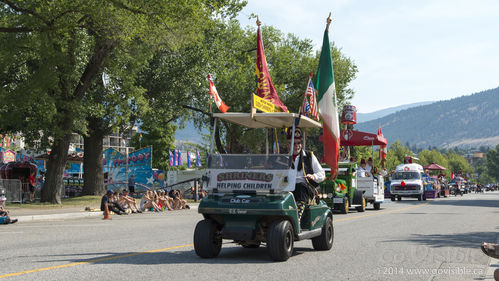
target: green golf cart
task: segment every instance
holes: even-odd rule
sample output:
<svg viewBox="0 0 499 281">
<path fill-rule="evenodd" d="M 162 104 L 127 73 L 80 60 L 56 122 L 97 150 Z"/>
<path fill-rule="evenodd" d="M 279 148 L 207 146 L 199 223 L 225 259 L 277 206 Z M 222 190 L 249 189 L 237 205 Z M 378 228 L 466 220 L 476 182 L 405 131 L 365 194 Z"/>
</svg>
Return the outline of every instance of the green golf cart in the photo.
<svg viewBox="0 0 499 281">
<path fill-rule="evenodd" d="M 334 235 L 332 211 L 324 201 L 317 199 L 315 204 L 307 206 L 301 220 L 299 220 L 296 203 L 292 193 L 294 189 L 298 171 L 292 168 L 292 157 L 291 152 L 287 154 L 209 154 L 206 172 L 202 182 L 209 194 L 200 203 L 198 211 L 205 218 L 196 225 L 194 236 L 194 246 L 196 254 L 203 258 L 214 258 L 220 253 L 223 239 L 231 240 L 246 248 L 256 248 L 265 243 L 271 258 L 276 261 L 285 261 L 293 255 L 294 241 L 310 239 L 315 250 L 328 250 L 332 247 Z M 306 128 L 321 127 L 321 124 L 307 117 L 292 113 L 235 113 L 213 114 L 214 117 L 249 128 L 259 129 L 282 128 L 295 127 Z M 294 135 L 291 139 L 293 145 Z"/>
<path fill-rule="evenodd" d="M 366 207 L 366 200 L 363 192 L 357 189 L 357 179 L 355 175 L 356 168 L 356 163 L 348 162 L 338 162 L 338 174 L 335 180 L 331 180 L 330 173 L 330 168 L 324 168 L 326 172 L 326 180 L 321 183 L 320 188 L 320 196 L 332 209 L 341 213 L 346 214 L 349 212 L 350 207 L 354 207 L 359 212 L 364 212 Z"/>
</svg>

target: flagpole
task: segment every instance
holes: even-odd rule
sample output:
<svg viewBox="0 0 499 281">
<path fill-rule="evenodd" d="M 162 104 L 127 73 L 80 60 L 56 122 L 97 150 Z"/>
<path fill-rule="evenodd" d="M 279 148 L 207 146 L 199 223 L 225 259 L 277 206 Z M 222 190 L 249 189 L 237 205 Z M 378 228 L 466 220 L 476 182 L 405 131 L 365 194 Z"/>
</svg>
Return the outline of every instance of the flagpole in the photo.
<svg viewBox="0 0 499 281">
<path fill-rule="evenodd" d="M 327 19 L 327 24 L 326 29 L 329 33 L 329 28 L 330 24 L 332 21 L 331 17 L 331 13 L 330 11 L 328 18 Z"/>
</svg>

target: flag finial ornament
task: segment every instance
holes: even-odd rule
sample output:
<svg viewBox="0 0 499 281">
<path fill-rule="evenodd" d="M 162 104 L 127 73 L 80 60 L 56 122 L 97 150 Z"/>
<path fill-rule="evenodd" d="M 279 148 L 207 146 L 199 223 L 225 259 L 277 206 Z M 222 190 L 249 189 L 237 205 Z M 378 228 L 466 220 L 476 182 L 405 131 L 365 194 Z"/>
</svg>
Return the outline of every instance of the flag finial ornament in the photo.
<svg viewBox="0 0 499 281">
<path fill-rule="evenodd" d="M 257 19 L 256 23 L 258 27 L 260 27 L 262 22 L 260 20 L 258 16 L 257 15 Z"/>
<path fill-rule="evenodd" d="M 331 13 L 330 11 L 328 18 L 327 19 L 327 23 L 326 30 L 329 31 L 329 26 L 332 21 L 331 17 Z"/>
</svg>

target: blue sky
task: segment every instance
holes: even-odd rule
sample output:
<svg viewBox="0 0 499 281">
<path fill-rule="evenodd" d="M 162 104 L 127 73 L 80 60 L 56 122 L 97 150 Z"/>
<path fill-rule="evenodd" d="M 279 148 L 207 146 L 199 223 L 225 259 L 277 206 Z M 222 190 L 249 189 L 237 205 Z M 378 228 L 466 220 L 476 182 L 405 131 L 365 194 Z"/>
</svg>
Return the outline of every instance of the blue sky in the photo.
<svg viewBox="0 0 499 281">
<path fill-rule="evenodd" d="M 390 107 L 417 102 L 445 100 L 499 87 L 499 0 L 469 0 L 399 1 L 377 0 L 366 1 L 352 0 L 249 0 L 239 19 L 242 25 L 256 27 L 254 19 L 248 20 L 248 16 L 252 13 L 258 14 L 264 25 L 271 25 L 285 33 L 292 33 L 303 39 L 307 38 L 312 40 L 316 49 L 320 49 L 327 16 L 331 10 L 333 20 L 329 35 L 344 54 L 354 60 L 359 69 L 358 77 L 350 84 L 356 93 L 352 102 L 357 108 L 358 112 L 370 112 Z"/>
</svg>

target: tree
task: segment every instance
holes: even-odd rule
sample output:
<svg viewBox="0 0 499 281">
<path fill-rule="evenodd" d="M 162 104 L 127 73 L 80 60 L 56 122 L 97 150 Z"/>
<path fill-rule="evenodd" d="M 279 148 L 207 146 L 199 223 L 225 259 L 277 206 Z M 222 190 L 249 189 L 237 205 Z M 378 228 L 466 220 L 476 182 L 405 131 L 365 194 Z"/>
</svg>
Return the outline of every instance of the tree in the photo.
<svg viewBox="0 0 499 281">
<path fill-rule="evenodd" d="M 499 181 L 499 145 L 497 145 L 495 149 L 490 149 L 487 154 L 487 167 L 488 175 L 490 175 L 490 177 L 494 178 L 496 182 Z"/>
<path fill-rule="evenodd" d="M 388 150 L 387 151 L 387 156 L 386 167 L 387 171 L 390 171 L 395 170 L 396 166 L 403 163 L 404 159 L 404 157 L 408 155 L 412 155 L 412 153 L 407 146 L 403 146 L 398 140 L 391 144 Z"/>
<path fill-rule="evenodd" d="M 51 151 L 47 167 L 46 183 L 42 195 L 42 201 L 60 203 L 63 170 L 72 133 L 77 132 L 83 134 L 87 134 L 86 105 L 84 101 L 89 89 L 102 72 L 104 67 L 115 59 L 130 55 L 128 51 L 134 46 L 139 45 L 146 54 L 156 46 L 163 45 L 174 49 L 199 36 L 200 24 L 215 11 L 234 1 L 212 1 L 188 0 L 172 3 L 168 1 L 122 2 L 118 0 L 98 2 L 97 1 L 61 1 L 42 3 L 35 1 L 24 1 L 18 4 L 10 1 L 1 1 L 0 14 L 0 80 L 4 86 L 0 91 L 0 110 L 2 126 L 6 132 L 20 131 L 26 139 L 27 143 L 39 148 L 50 147 Z"/>
</svg>

